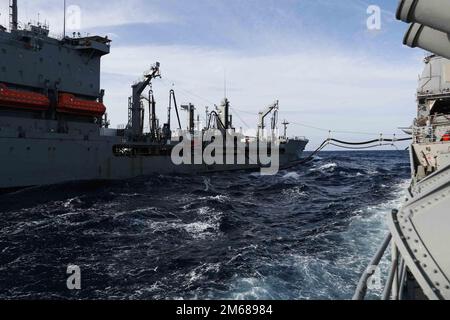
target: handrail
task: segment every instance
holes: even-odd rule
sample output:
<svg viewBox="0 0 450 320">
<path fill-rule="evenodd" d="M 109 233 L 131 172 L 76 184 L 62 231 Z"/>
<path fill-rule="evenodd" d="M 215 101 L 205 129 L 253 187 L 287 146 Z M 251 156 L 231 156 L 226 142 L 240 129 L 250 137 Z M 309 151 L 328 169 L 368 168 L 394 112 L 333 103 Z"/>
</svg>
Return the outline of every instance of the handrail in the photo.
<svg viewBox="0 0 450 320">
<path fill-rule="evenodd" d="M 383 292 L 382 300 L 385 301 L 389 300 L 391 298 L 391 294 L 394 282 L 397 276 L 398 270 L 398 250 L 395 246 L 393 249 L 393 259 L 392 263 L 387 282 L 385 288 Z"/>
<path fill-rule="evenodd" d="M 367 292 L 367 283 L 370 278 L 374 275 L 375 271 L 373 267 L 378 267 L 388 248 L 391 242 L 392 238 L 391 232 L 386 237 L 382 245 L 373 258 L 369 266 L 364 273 L 360 280 L 354 296 L 353 300 L 357 301 L 365 299 Z"/>
</svg>

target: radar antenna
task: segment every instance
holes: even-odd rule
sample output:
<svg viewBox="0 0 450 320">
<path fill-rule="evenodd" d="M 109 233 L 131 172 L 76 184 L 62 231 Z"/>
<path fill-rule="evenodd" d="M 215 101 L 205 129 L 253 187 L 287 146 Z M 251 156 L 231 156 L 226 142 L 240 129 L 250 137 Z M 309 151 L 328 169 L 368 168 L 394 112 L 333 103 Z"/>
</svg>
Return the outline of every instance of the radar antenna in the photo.
<svg viewBox="0 0 450 320">
<path fill-rule="evenodd" d="M 286 120 L 284 120 L 282 124 L 284 128 L 284 134 L 283 138 L 286 139 L 287 139 L 287 129 L 289 124 L 290 126 L 290 123 Z"/>
</svg>

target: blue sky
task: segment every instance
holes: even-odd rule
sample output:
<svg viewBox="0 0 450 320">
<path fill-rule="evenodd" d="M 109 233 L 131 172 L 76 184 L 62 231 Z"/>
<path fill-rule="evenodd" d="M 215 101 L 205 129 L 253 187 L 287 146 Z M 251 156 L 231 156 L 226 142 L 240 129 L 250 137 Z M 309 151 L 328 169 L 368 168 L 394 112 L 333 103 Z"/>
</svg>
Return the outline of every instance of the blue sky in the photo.
<svg viewBox="0 0 450 320">
<path fill-rule="evenodd" d="M 424 52 L 404 47 L 401 42 L 407 26 L 395 20 L 396 0 L 193 0 L 134 0 L 128 1 L 68 0 L 68 5 L 74 4 L 80 6 L 82 14 L 82 33 L 108 35 L 113 39 L 112 53 L 103 60 L 102 86 L 106 89 L 109 115 L 114 126 L 126 122 L 129 87 L 155 60 L 162 63 L 163 80 L 155 82 L 161 119 L 166 117 L 168 91 L 173 84 L 181 102 L 193 102 L 202 116 L 204 106 L 218 104 L 224 95 L 224 73 L 227 79 L 228 95 L 234 108 L 236 127 L 256 127 L 257 112 L 275 100 L 280 100 L 282 117 L 292 122 L 290 135 L 304 135 L 312 140 L 310 150 L 327 137 L 327 133 L 307 127 L 311 126 L 330 129 L 371 133 L 402 134 L 395 128 L 410 125 L 415 113 L 415 92 L 417 77 L 421 70 Z M 20 4 L 20 21 L 37 20 L 47 20 L 54 35 L 62 32 L 62 0 L 21 0 Z M 374 4 L 382 8 L 382 27 L 380 31 L 369 31 L 366 26 L 367 6 Z M 335 134 L 342 139 L 361 140 L 371 135 Z M 2 1 L 0 23 L 5 24 L 7 20 L 7 1 Z"/>
</svg>

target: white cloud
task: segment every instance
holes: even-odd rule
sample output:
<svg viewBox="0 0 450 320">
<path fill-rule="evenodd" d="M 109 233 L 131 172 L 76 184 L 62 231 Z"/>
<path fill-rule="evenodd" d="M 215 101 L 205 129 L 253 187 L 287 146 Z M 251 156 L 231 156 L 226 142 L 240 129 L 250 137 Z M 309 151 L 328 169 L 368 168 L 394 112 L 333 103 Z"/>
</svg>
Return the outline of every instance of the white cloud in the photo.
<svg viewBox="0 0 450 320">
<path fill-rule="evenodd" d="M 369 132 L 394 132 L 396 127 L 407 125 L 411 122 L 415 112 L 414 94 L 417 76 L 421 68 L 419 54 L 409 54 L 407 59 L 401 63 L 391 61 L 387 58 L 380 58 L 380 54 L 388 45 L 375 42 L 371 48 L 365 48 L 363 43 L 346 43 L 351 49 L 342 49 L 339 45 L 340 39 L 330 39 L 317 33 L 301 29 L 301 16 L 288 11 L 274 17 L 265 15 L 265 8 L 250 10 L 251 5 L 244 2 L 229 8 L 228 3 L 210 2 L 208 9 L 221 11 L 229 23 L 222 25 L 221 20 L 214 24 L 215 19 L 207 15 L 205 34 L 217 35 L 218 44 L 227 40 L 246 44 L 245 49 L 226 50 L 208 47 L 184 46 L 162 46 L 152 45 L 149 39 L 142 39 L 143 46 L 127 47 L 115 47 L 113 42 L 112 54 L 104 58 L 103 79 L 102 85 L 107 91 L 106 100 L 113 125 L 123 124 L 127 118 L 127 98 L 130 93 L 130 86 L 155 60 L 162 63 L 163 80 L 156 80 L 154 85 L 159 101 L 160 115 L 164 121 L 169 89 L 174 81 L 180 102 L 194 102 L 202 115 L 204 106 L 219 103 L 223 96 L 225 71 L 228 81 L 228 95 L 236 109 L 245 111 L 238 115 L 247 123 L 255 127 L 258 112 L 266 105 L 279 98 L 281 105 L 281 117 L 285 117 L 292 122 L 305 123 L 325 128 Z M 150 2 L 142 0 L 121 1 L 113 0 L 106 2 L 82 0 L 67 0 L 68 5 L 77 4 L 81 6 L 83 17 L 82 24 L 85 29 L 92 29 L 138 23 L 159 23 L 181 21 L 192 17 L 192 12 L 186 14 L 183 4 L 174 12 L 174 17 L 165 13 L 171 5 L 164 2 Z M 62 29 L 62 0 L 22 0 L 20 4 L 20 20 L 36 19 L 39 11 L 42 20 L 50 21 L 52 33 L 60 33 Z M 311 136 L 317 144 L 324 133 L 294 125 L 290 129 L 291 134 Z M 3 14 L 1 19 L 7 21 L 7 0 L 0 4 Z M 343 6 L 332 1 L 309 2 L 309 4 Z M 190 32 L 196 32 L 194 28 L 186 34 L 193 40 L 201 36 Z M 363 2 L 344 5 L 354 5 L 365 14 Z M 197 2 L 195 12 L 202 12 Z M 240 126 L 239 118 L 235 116 L 235 122 Z M 242 24 L 250 18 L 251 23 Z M 266 54 L 261 54 L 261 46 Z"/>
<path fill-rule="evenodd" d="M 353 131 L 396 133 L 396 128 L 411 122 L 415 111 L 414 100 L 415 82 L 421 67 L 419 61 L 410 61 L 398 66 L 386 60 L 375 60 L 369 56 L 354 56 L 335 48 L 302 50 L 294 54 L 248 55 L 235 51 L 228 51 L 186 46 L 148 46 L 113 48 L 111 55 L 104 59 L 104 86 L 107 91 L 107 100 L 111 119 L 114 124 L 124 123 L 127 115 L 126 99 L 130 92 L 129 85 L 156 61 L 162 62 L 163 80 L 155 80 L 154 85 L 160 103 L 159 107 L 160 115 L 165 119 L 168 91 L 173 82 L 181 102 L 194 102 L 203 116 L 203 107 L 214 102 L 218 104 L 223 97 L 224 69 L 228 79 L 228 95 L 236 109 L 246 111 L 239 116 L 247 123 L 255 126 L 258 111 L 275 100 L 281 100 L 281 117 L 287 117 L 291 122 L 308 123 L 321 127 Z M 291 129 L 291 134 L 319 136 L 323 133 L 293 125 Z"/>
<path fill-rule="evenodd" d="M 172 18 L 161 12 L 146 1 L 140 0 L 129 0 L 125 2 L 120 0 L 98 1 L 76 0 L 67 0 L 67 8 L 71 5 L 78 5 L 81 9 L 81 29 L 90 32 L 93 28 L 120 26 L 138 23 L 146 24 L 171 22 Z M 64 9 L 62 0 L 28 0 L 19 2 L 19 21 L 24 25 L 30 21 L 37 22 L 38 18 L 41 23 L 46 22 L 50 25 L 52 34 L 58 34 L 62 33 L 63 27 L 63 17 Z M 0 7 L 2 14 L 0 22 L 5 25 L 8 25 L 8 1 L 2 1 Z"/>
</svg>

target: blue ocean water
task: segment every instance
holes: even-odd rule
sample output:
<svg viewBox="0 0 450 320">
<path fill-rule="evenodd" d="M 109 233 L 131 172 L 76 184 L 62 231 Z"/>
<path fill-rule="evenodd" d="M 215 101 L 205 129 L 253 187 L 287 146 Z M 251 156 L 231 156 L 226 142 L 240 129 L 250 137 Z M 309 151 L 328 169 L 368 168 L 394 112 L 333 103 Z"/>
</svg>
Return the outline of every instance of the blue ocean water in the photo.
<svg viewBox="0 0 450 320">
<path fill-rule="evenodd" d="M 195 176 L 153 176 L 121 182 L 76 183 L 27 189 L 11 194 L 0 194 L 0 299 L 266 299 L 348 299 L 352 297 L 359 277 L 387 232 L 385 220 L 391 210 L 400 206 L 404 198 L 410 172 L 408 152 L 395 151 L 384 152 L 323 152 L 311 162 L 282 172 L 272 177 L 245 172 Z M 69 291 L 66 286 L 67 267 L 70 263 L 81 267 L 82 291 Z"/>
</svg>

